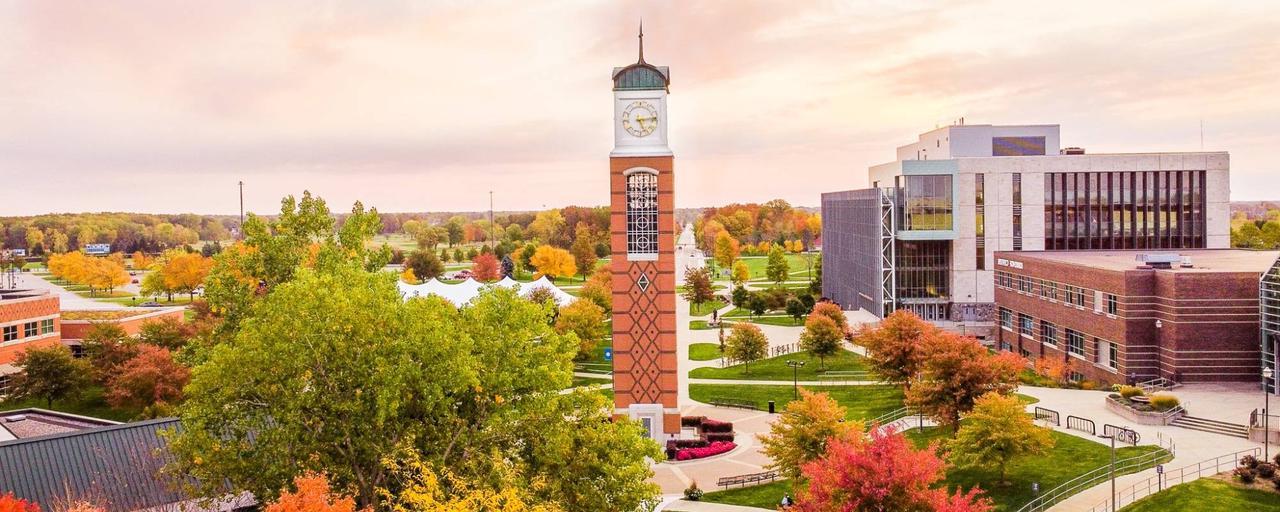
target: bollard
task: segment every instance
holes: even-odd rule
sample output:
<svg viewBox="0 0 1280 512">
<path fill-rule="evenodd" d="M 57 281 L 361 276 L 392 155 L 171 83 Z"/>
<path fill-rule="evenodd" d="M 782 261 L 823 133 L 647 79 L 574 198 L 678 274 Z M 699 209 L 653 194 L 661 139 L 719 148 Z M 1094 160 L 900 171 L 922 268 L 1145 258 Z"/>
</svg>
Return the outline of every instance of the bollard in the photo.
<svg viewBox="0 0 1280 512">
<path fill-rule="evenodd" d="M 769 401 L 768 402 L 768 411 L 771 415 L 775 413 L 775 401 L 771 400 Z"/>
</svg>

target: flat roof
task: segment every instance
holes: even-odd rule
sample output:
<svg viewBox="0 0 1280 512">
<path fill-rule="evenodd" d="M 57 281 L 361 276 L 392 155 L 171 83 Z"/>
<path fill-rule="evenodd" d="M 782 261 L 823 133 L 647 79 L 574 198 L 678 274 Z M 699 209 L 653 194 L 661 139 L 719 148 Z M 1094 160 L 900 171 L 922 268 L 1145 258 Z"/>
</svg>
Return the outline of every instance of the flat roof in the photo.
<svg viewBox="0 0 1280 512">
<path fill-rule="evenodd" d="M 1058 262 L 1098 269 L 1117 271 L 1136 270 L 1144 263 L 1137 259 L 1138 255 L 1151 254 L 1174 254 L 1190 258 L 1191 268 L 1183 268 L 1177 263 L 1170 269 L 1156 269 L 1157 271 L 1202 273 L 1225 272 L 1255 272 L 1261 274 L 1271 267 L 1280 256 L 1280 251 L 1267 251 L 1236 249 L 1167 249 L 1161 250 L 1136 249 L 1130 250 L 1027 251 L 996 251 L 997 258 L 1013 260 L 1023 260 L 1032 259 Z"/>
<path fill-rule="evenodd" d="M 117 424 L 112 421 L 39 409 L 21 409 L 12 411 L 0 412 L 0 442 L 18 440 L 51 435 L 62 434 Z"/>
</svg>

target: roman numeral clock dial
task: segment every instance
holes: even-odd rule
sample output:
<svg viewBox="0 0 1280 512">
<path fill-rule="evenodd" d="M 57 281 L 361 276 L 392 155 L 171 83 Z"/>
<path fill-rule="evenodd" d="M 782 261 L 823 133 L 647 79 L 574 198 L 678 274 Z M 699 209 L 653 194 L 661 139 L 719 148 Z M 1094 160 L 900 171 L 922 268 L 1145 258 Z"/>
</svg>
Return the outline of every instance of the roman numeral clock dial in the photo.
<svg viewBox="0 0 1280 512">
<path fill-rule="evenodd" d="M 658 113 L 657 108 L 648 102 L 642 101 L 634 101 L 625 108 L 622 113 L 622 126 L 627 132 L 636 137 L 643 138 L 653 133 L 657 129 Z"/>
</svg>

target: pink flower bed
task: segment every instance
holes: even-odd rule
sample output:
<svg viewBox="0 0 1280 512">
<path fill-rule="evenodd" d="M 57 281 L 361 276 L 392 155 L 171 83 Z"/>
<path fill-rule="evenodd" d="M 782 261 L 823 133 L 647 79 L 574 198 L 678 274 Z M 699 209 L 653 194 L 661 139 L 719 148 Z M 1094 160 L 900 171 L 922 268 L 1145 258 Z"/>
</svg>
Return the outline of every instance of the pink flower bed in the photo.
<svg viewBox="0 0 1280 512">
<path fill-rule="evenodd" d="M 709 445 L 704 447 L 680 449 L 676 454 L 675 460 L 680 461 L 698 459 L 726 453 L 736 448 L 736 444 L 732 442 L 714 442 Z"/>
</svg>

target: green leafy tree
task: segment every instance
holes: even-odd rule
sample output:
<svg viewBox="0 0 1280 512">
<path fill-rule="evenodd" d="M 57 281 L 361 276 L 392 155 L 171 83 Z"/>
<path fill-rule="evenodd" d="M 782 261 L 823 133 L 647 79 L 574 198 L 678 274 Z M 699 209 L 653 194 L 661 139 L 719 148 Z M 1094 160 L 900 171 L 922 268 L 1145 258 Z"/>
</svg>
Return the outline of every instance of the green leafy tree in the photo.
<svg viewBox="0 0 1280 512">
<path fill-rule="evenodd" d="M 803 465 L 824 455 L 829 439 L 840 439 L 852 434 L 860 434 L 864 428 L 860 422 L 846 420 L 847 410 L 825 393 L 814 393 L 801 389 L 800 399 L 789 402 L 778 419 L 772 423 L 768 434 L 757 436 L 763 446 L 762 452 L 772 460 L 771 468 L 776 469 L 786 478 L 794 480 L 800 478 Z"/>
<path fill-rule="evenodd" d="M 612 421 L 604 397 L 584 391 L 560 395 L 571 383 L 575 339 L 557 333 L 548 324 L 549 308 L 519 299 L 511 289 L 489 289 L 461 310 L 436 297 L 402 299 L 390 275 L 349 268 L 333 272 L 300 271 L 297 278 L 272 290 L 241 326 L 233 341 L 215 346 L 207 362 L 195 369 L 180 411 L 184 430 L 172 434 L 173 474 L 188 476 L 196 494 L 210 498 L 247 490 L 264 502 L 273 500 L 298 472 L 310 470 L 328 475 L 337 489 L 349 489 L 359 507 L 379 507 L 385 491 L 395 496 L 406 484 L 386 462 L 406 456 L 418 457 L 435 467 L 447 467 L 462 482 L 489 489 L 520 487 L 568 511 L 634 509 L 658 496 L 646 458 L 661 458 L 660 451 L 631 420 Z"/>
<path fill-rule="evenodd" d="M 421 281 L 426 281 L 441 276 L 445 271 L 444 265 L 435 255 L 434 251 L 415 251 L 406 258 L 405 266 L 413 271 L 414 276 Z"/>
<path fill-rule="evenodd" d="M 843 333 L 836 324 L 828 317 L 817 314 L 811 314 L 806 321 L 804 330 L 801 334 L 799 340 L 800 347 L 811 355 L 818 358 L 820 362 L 819 368 L 825 369 L 825 358 L 835 355 L 840 350 L 843 339 Z"/>
<path fill-rule="evenodd" d="M 452 255 L 447 248 L 441 248 L 439 258 L 442 263 L 447 263 L 451 261 Z"/>
<path fill-rule="evenodd" d="M 463 242 L 464 234 L 464 226 L 466 222 L 465 218 L 458 216 L 454 216 L 447 221 L 444 227 L 446 232 L 449 248 L 455 245 Z M 458 261 L 463 261 L 463 258 L 454 258 Z"/>
<path fill-rule="evenodd" d="M 584 225 L 580 225 L 576 231 L 575 240 L 571 246 L 570 250 L 576 265 L 578 274 L 585 280 L 594 270 L 597 263 L 597 259 L 593 245 L 591 242 L 591 234 L 589 229 Z"/>
<path fill-rule="evenodd" d="M 752 294 L 744 287 L 740 286 L 733 289 L 731 293 L 731 301 L 734 306 L 740 308 L 746 308 Z"/>
<path fill-rule="evenodd" d="M 787 314 L 791 316 L 796 323 L 808 313 L 803 303 L 798 298 L 789 298 L 786 302 L 785 310 Z"/>
<path fill-rule="evenodd" d="M 763 314 L 767 311 L 768 303 L 764 295 L 758 292 L 751 292 L 747 302 L 747 306 L 753 316 L 758 316 Z"/>
<path fill-rule="evenodd" d="M 780 284 L 787 280 L 790 269 L 783 249 L 779 244 L 775 244 L 770 250 L 768 254 L 766 270 L 766 275 L 770 281 L 776 284 Z"/>
<path fill-rule="evenodd" d="M 90 370 L 87 363 L 72 356 L 70 349 L 60 344 L 56 344 L 48 347 L 37 347 L 29 348 L 19 353 L 13 364 L 22 371 L 16 377 L 13 387 L 17 396 L 44 399 L 47 408 L 51 408 L 54 401 L 78 396 L 90 382 L 89 376 Z"/>
<path fill-rule="evenodd" d="M 1008 463 L 1020 457 L 1046 453 L 1055 444 L 1048 428 L 1037 426 L 1026 412 L 1024 404 L 1016 397 L 991 392 L 980 397 L 975 401 L 973 409 L 966 417 L 955 437 L 948 445 L 950 461 L 959 468 L 998 468 L 999 476 L 998 483 L 1007 484 L 1006 473 Z"/>
<path fill-rule="evenodd" d="M 733 324 L 730 335 L 725 340 L 724 353 L 730 358 L 745 364 L 745 373 L 749 374 L 749 367 L 750 363 L 764 358 L 768 348 L 768 340 L 758 326 L 744 321 Z"/>
<path fill-rule="evenodd" d="M 557 332 L 564 334 L 574 333 L 579 342 L 579 346 L 576 359 L 585 359 L 591 356 L 598 345 L 606 335 L 607 326 L 604 321 L 604 310 L 589 299 L 580 299 L 559 310 L 559 314 L 556 318 L 555 325 Z"/>
</svg>

